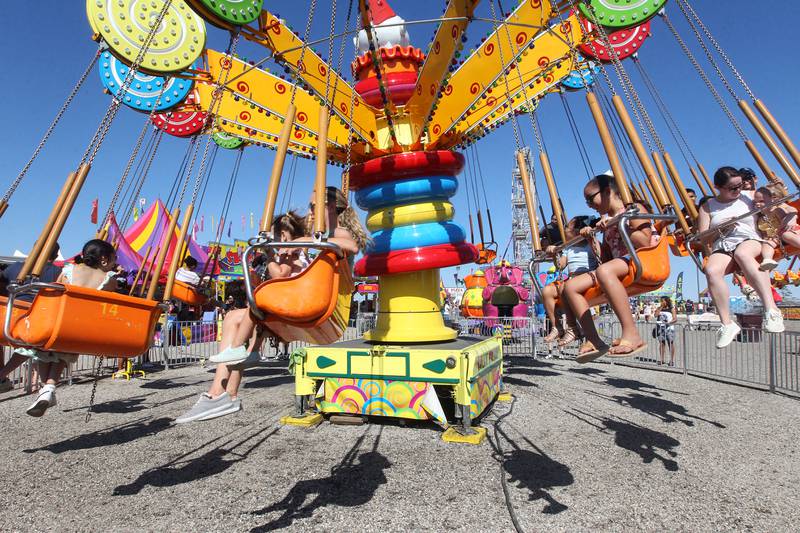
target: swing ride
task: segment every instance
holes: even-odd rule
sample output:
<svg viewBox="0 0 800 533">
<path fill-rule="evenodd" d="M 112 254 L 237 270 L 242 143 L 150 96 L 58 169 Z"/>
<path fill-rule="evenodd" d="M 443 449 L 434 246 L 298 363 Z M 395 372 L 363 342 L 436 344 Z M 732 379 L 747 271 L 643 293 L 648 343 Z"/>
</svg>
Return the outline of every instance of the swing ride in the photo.
<svg viewBox="0 0 800 533">
<path fill-rule="evenodd" d="M 67 180 L 4 307 L 3 343 L 108 357 L 132 357 L 147 350 L 164 303 L 173 297 L 201 304 L 203 290 L 175 279 L 218 149 L 238 151 L 220 219 L 225 219 L 243 151 L 262 146 L 276 151 L 258 233 L 242 256 L 246 274 L 256 253 L 280 247 L 301 247 L 319 252 L 307 269 L 291 277 L 258 283 L 244 276 L 252 316 L 278 340 L 311 343 L 293 356 L 297 413 L 285 422 L 307 426 L 319 422 L 321 413 L 345 413 L 462 423 L 459 431 L 446 434 L 454 440 L 478 441 L 483 434 L 470 427 L 500 393 L 503 369 L 501 338 L 461 336 L 443 324 L 439 269 L 470 263 L 485 264 L 489 287 L 464 304 L 461 312 L 495 316 L 501 307 L 516 317 L 527 314 L 527 295 L 517 268 L 499 258 L 488 204 L 484 221 L 477 184 L 484 185 L 476 142 L 509 121 L 513 129 L 521 188 L 519 208 L 525 208 L 533 251 L 532 278 L 538 291 L 537 264 L 553 259 L 542 255 L 531 161 L 522 145 L 518 117 L 529 115 L 539 163 L 564 251 L 566 219 L 536 113 L 540 100 L 559 95 L 589 178 L 594 173 L 565 93 L 583 91 L 626 212 L 613 218 L 632 260 L 623 284 L 631 297 L 660 288 L 669 276 L 669 254 L 690 255 L 703 267 L 692 246 L 697 208 L 621 60 L 636 66 L 699 189 L 706 195 L 713 190 L 708 173 L 694 154 L 637 55 L 650 41 L 659 14 L 769 182 L 782 183 L 740 124 L 664 11 L 666 0 L 526 0 L 504 13 L 499 1 L 489 0 L 490 18 L 476 17 L 477 0 L 448 0 L 426 52 L 412 45 L 403 19 L 383 0 L 349 0 L 343 33 L 336 35 L 336 0 L 332 1 L 331 34 L 315 43 L 327 43 L 327 61 L 311 47 L 310 33 L 316 2 L 312 0 L 304 35 L 300 36 L 259 0 L 86 0 L 87 18 L 101 45 L 29 161 L 0 202 L 0 216 L 8 208 L 10 198 L 95 64 L 112 102 L 85 151 Z M 187 147 L 170 194 L 169 223 L 145 251 L 130 296 L 37 281 L 117 113 L 122 104 L 148 116 L 97 235 L 105 237 L 118 203 L 129 214 L 164 134 L 188 138 Z M 789 179 L 800 187 L 800 153 L 765 105 L 758 100 L 687 0 L 675 0 L 719 78 Z M 287 154 L 316 159 L 313 208 L 314 238 L 310 243 L 278 243 L 270 233 Z M 328 164 L 343 167 L 342 187 L 365 212 L 372 242 L 357 263 L 328 238 L 324 221 Z M 349 318 L 354 276 L 379 278 L 377 324 L 360 339 L 338 343 Z M 454 221 L 453 199 L 464 168 L 475 203 L 479 240 L 469 212 L 470 235 Z M 276 75 L 235 55 L 241 38 L 266 49 L 286 75 Z M 650 220 L 665 238 L 653 247 L 635 250 L 627 230 L 631 220 Z M 479 19 L 492 27 L 475 49 L 463 54 L 469 25 Z M 231 35 L 224 53 L 206 47 L 206 22 Z M 716 53 L 739 81 L 766 125 L 726 79 Z M 351 83 L 341 74 L 346 40 L 356 36 Z M 584 294 L 593 306 L 606 300 L 598 284 Z M 639 213 L 637 203 L 652 204 L 655 214 Z M 454 412 L 446 413 L 440 398 L 454 401 Z M 24 294 L 36 296 L 30 305 L 17 297 Z M 334 63 L 336 39 L 342 40 Z M 617 94 L 611 71 L 623 93 Z"/>
</svg>

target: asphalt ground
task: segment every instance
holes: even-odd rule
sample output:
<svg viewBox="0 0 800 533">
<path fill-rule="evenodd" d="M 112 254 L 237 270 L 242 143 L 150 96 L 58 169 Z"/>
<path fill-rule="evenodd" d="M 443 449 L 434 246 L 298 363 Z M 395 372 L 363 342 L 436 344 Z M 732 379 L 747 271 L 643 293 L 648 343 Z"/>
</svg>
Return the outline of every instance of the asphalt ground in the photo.
<svg viewBox="0 0 800 533">
<path fill-rule="evenodd" d="M 241 393 L 245 411 L 212 421 L 176 426 L 171 421 L 190 407 L 212 379 L 210 371 L 194 366 L 153 373 L 146 380 L 98 382 L 95 414 L 85 423 L 91 381 L 58 389 L 59 405 L 37 420 L 23 414 L 32 398 L 11 393 L 0 396 L 0 449 L 5 470 L 0 487 L 1 531 L 307 531 L 446 531 L 514 531 L 503 488 L 506 482 L 509 504 L 524 531 L 795 531 L 800 519 L 798 401 L 779 395 L 679 374 L 604 364 L 578 365 L 570 361 L 539 361 L 519 356 L 507 366 L 506 388 L 516 397 L 513 403 L 498 403 L 480 423 L 489 430 L 489 440 L 480 446 L 445 444 L 437 427 L 426 424 L 401 425 L 377 419 L 359 427 L 324 423 L 313 429 L 280 426 L 278 419 L 292 410 L 292 380 L 279 366 L 252 368 Z"/>
</svg>

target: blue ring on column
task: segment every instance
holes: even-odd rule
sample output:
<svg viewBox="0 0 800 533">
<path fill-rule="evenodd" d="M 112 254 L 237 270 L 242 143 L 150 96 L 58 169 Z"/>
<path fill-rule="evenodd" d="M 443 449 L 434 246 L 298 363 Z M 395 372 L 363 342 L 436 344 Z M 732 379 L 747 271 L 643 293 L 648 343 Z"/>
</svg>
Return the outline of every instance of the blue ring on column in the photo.
<svg viewBox="0 0 800 533">
<path fill-rule="evenodd" d="M 450 176 L 431 176 L 433 177 L 416 178 L 380 184 L 364 188 L 356 192 L 356 203 L 362 209 L 366 210 L 400 204 L 412 203 L 416 201 L 430 201 L 449 198 L 457 193 L 458 183 L 457 178 Z"/>
<path fill-rule="evenodd" d="M 194 86 L 192 80 L 171 77 L 167 78 L 143 73 L 136 71 L 127 93 L 121 98 L 124 104 L 139 111 L 149 112 L 155 107 L 155 111 L 164 111 L 182 103 Z M 111 94 L 118 95 L 129 71 L 130 67 L 115 57 L 109 51 L 104 51 L 101 55 L 98 67 L 102 84 Z M 161 98 L 159 105 L 155 106 L 160 94 Z M 167 88 L 162 91 L 165 83 Z"/>
<path fill-rule="evenodd" d="M 413 224 L 375 232 L 372 236 L 372 243 L 367 250 L 367 254 L 377 254 L 406 249 L 445 244 L 456 244 L 465 241 L 466 237 L 464 230 L 456 224 L 449 222 L 441 222 L 437 223 Z"/>
</svg>

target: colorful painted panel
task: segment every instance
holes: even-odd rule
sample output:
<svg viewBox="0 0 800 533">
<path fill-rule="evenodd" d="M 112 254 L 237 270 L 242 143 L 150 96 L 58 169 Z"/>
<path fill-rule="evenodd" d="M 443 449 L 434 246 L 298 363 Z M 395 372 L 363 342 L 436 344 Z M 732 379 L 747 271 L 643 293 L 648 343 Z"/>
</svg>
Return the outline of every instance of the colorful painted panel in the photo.
<svg viewBox="0 0 800 533">
<path fill-rule="evenodd" d="M 495 369 L 484 375 L 475 379 L 471 387 L 471 398 L 470 413 L 473 418 L 481 414 L 484 410 L 494 399 L 500 391 L 502 383 L 502 374 L 501 367 L 499 365 Z"/>
<path fill-rule="evenodd" d="M 422 420 L 428 420 L 433 418 L 422 406 L 430 385 L 423 382 L 413 382 L 367 379 L 337 378 L 326 378 L 324 382 L 324 394 L 321 404 L 322 410 L 327 413 L 345 413 L 395 417 Z"/>
</svg>

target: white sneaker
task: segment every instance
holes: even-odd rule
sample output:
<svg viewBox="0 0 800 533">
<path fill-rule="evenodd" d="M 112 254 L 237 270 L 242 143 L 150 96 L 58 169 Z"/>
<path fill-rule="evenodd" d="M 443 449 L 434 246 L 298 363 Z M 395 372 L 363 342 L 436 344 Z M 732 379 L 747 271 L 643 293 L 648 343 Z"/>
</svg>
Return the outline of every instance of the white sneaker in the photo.
<svg viewBox="0 0 800 533">
<path fill-rule="evenodd" d="M 767 259 L 761 262 L 759 266 L 759 270 L 768 272 L 773 270 L 778 267 L 778 262 L 777 262 L 773 260 Z"/>
<path fill-rule="evenodd" d="M 779 310 L 775 309 L 771 309 L 765 313 L 765 324 L 764 328 L 767 332 L 774 333 L 781 333 L 785 331 L 785 327 L 783 319 L 782 314 Z"/>
<path fill-rule="evenodd" d="M 44 385 L 36 400 L 26 411 L 27 414 L 34 417 L 41 417 L 49 407 L 57 406 L 57 401 L 55 393 L 55 385 Z"/>
<path fill-rule="evenodd" d="M 214 363 L 235 364 L 244 361 L 248 355 L 248 349 L 244 346 L 240 346 L 235 348 L 230 347 L 217 354 L 210 357 L 209 360 Z"/>
<path fill-rule="evenodd" d="M 736 322 L 732 322 L 729 324 L 723 324 L 717 331 L 717 336 L 716 347 L 719 349 L 724 348 L 731 344 L 735 339 L 737 335 L 741 332 L 741 327 Z"/>
<path fill-rule="evenodd" d="M 251 351 L 248 355 L 244 360 L 237 363 L 230 364 L 226 365 L 231 369 L 238 370 L 243 370 L 258 365 L 261 361 L 262 354 L 258 351 Z"/>
</svg>

